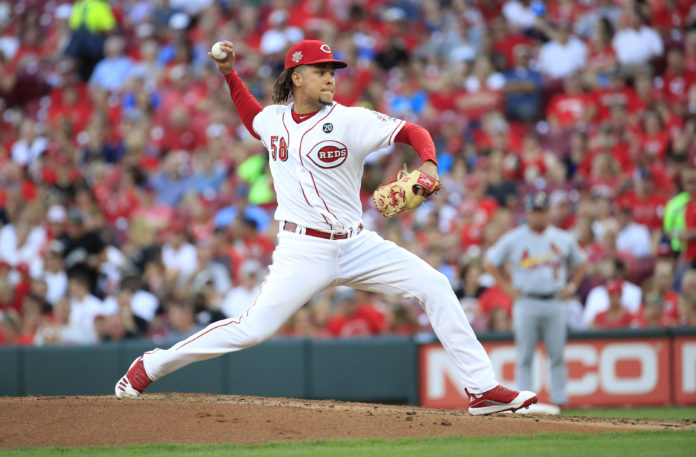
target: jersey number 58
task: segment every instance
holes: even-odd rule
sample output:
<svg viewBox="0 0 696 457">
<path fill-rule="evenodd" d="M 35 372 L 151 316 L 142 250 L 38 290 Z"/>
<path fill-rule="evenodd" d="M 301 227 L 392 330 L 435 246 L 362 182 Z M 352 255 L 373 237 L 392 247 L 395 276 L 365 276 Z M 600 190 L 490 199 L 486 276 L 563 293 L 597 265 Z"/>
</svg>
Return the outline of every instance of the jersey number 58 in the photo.
<svg viewBox="0 0 696 457">
<path fill-rule="evenodd" d="M 271 142 L 270 140 L 271 150 L 271 156 L 273 160 L 276 160 L 276 156 L 280 161 L 286 161 L 288 157 L 287 144 L 285 138 L 276 136 L 271 136 Z"/>
</svg>

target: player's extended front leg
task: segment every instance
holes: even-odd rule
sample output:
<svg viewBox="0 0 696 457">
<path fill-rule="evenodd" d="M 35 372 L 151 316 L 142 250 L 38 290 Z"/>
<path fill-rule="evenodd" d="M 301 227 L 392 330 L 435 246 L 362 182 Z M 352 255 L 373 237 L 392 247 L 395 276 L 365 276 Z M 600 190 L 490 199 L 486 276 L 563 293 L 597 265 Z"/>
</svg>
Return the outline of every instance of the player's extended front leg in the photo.
<svg viewBox="0 0 696 457">
<path fill-rule="evenodd" d="M 299 239 L 302 235 L 279 233 L 279 244 L 273 256 L 273 263 L 257 297 L 251 307 L 240 316 L 216 322 L 188 338 L 177 343 L 168 349 L 157 349 L 147 352 L 136 361 L 116 385 L 116 397 L 137 397 L 148 384 L 189 364 L 247 348 L 262 342 L 274 334 L 291 315 L 319 291 L 323 290 L 336 276 L 335 253 L 322 249 L 310 240 Z"/>
<path fill-rule="evenodd" d="M 356 288 L 403 298 L 416 300 L 424 309 L 436 334 L 446 350 L 450 355 L 465 386 L 478 393 L 488 390 L 497 385 L 490 361 L 484 349 L 477 339 L 446 277 L 417 256 L 391 242 L 386 241 L 373 232 L 368 232 L 356 238 L 348 252 L 350 257 L 344 256 L 339 265 L 339 271 L 342 278 L 346 278 L 346 285 Z"/>
<path fill-rule="evenodd" d="M 516 392 L 498 384 L 489 358 L 476 336 L 446 277 L 415 255 L 391 242 L 385 241 L 372 231 L 355 238 L 347 256 L 342 257 L 339 267 L 339 272 L 346 285 L 365 290 L 415 300 L 421 304 L 429 318 L 434 331 L 453 362 L 469 397 L 471 414 L 485 414 L 522 408 L 537 401 L 534 392 Z"/>
</svg>

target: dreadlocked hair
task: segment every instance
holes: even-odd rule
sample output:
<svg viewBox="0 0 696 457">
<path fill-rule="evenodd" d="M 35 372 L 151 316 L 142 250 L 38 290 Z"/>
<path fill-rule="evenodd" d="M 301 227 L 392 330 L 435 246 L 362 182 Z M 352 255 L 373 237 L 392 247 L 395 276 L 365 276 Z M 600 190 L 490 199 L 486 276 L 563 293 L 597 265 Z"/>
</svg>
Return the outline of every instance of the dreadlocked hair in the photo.
<svg viewBox="0 0 696 457">
<path fill-rule="evenodd" d="M 292 95 L 293 88 L 293 84 L 291 76 L 296 69 L 292 68 L 290 69 L 286 69 L 279 75 L 274 84 L 273 93 L 273 103 L 279 104 L 287 101 Z"/>
</svg>

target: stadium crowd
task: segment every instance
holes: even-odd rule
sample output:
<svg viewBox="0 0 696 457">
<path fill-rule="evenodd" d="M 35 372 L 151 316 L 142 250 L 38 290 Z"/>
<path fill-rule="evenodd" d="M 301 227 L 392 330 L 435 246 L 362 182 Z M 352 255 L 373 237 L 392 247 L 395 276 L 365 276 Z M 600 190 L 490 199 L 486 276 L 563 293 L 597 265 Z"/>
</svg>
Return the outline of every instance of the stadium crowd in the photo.
<svg viewBox="0 0 696 457">
<path fill-rule="evenodd" d="M 240 315 L 251 304 L 270 263 L 277 227 L 273 219 L 274 196 L 264 147 L 245 130 L 232 105 L 225 83 L 206 54 L 214 42 L 227 39 L 235 43 L 238 72 L 262 105 L 271 104 L 273 80 L 291 43 L 311 37 L 330 43 L 336 56 L 350 65 L 336 73 L 338 103 L 360 105 L 425 126 L 436 142 L 442 191 L 415 211 L 393 219 L 382 218 L 372 205 L 371 192 L 405 164 L 418 167 L 418 157 L 409 147 L 397 145 L 369 156 L 363 179 L 364 225 L 418 254 L 448 276 L 476 332 L 511 330 L 511 300 L 481 268 L 482 253 L 503 233 L 523 221 L 522 196 L 539 189 L 550 194 L 552 223 L 575 234 L 592 263 L 576 299 L 568 303 L 569 329 L 696 326 L 696 197 L 696 111 L 696 7 L 688 0 L 398 0 L 112 0 L 14 0 L 0 4 L 0 345 L 86 344 L 135 338 L 178 340 L 216 320 Z M 333 337 L 430 332 L 426 317 L 416 304 L 339 287 L 316 296 L 293 316 L 279 335 Z"/>
</svg>

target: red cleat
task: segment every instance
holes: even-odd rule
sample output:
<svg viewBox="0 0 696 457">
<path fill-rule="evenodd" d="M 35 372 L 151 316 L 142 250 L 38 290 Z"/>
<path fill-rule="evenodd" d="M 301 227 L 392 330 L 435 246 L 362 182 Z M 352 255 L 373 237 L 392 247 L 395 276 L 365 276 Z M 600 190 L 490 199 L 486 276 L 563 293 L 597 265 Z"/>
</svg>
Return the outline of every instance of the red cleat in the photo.
<svg viewBox="0 0 696 457">
<path fill-rule="evenodd" d="M 473 415 L 485 415 L 499 412 L 510 411 L 514 412 L 521 408 L 525 408 L 537 402 L 537 395 L 530 391 L 517 391 L 509 389 L 501 385 L 499 385 L 494 388 L 481 394 L 473 394 L 466 390 L 469 397 L 469 413 Z"/>
<path fill-rule="evenodd" d="M 138 357 L 131 365 L 128 371 L 117 383 L 115 387 L 115 394 L 117 398 L 138 398 L 140 395 L 152 382 L 149 378 L 144 368 L 142 357 Z"/>
</svg>

